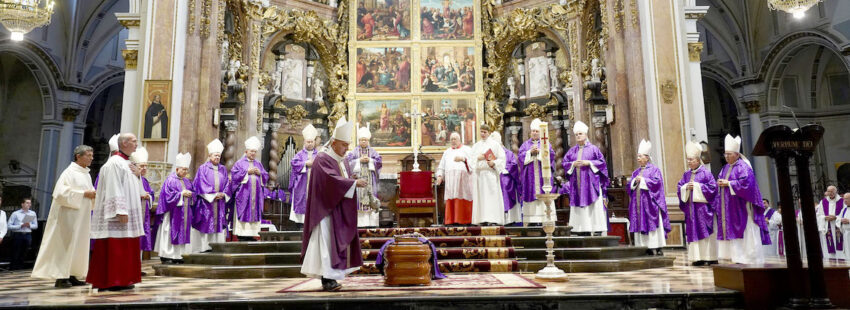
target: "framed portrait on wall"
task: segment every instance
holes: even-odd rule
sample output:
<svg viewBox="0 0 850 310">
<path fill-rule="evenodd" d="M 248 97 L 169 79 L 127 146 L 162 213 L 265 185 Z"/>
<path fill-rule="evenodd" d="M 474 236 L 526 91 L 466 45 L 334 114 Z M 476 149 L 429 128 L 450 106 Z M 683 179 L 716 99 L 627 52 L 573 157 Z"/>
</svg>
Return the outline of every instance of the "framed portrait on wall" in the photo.
<svg viewBox="0 0 850 310">
<path fill-rule="evenodd" d="M 354 69 L 356 89 L 358 93 L 406 93 L 411 91 L 410 81 L 411 65 L 410 48 L 406 47 L 364 47 L 357 48 L 356 59 Z"/>
<path fill-rule="evenodd" d="M 167 141 L 169 138 L 169 119 L 171 112 L 171 94 L 172 80 L 146 80 L 144 84 L 142 120 L 142 130 L 141 141 Z"/>
<path fill-rule="evenodd" d="M 462 144 L 471 145 L 477 140 L 478 126 L 474 96 L 467 98 L 423 98 L 421 101 L 421 111 L 428 115 L 422 118 L 419 130 L 420 142 L 424 149 L 431 151 L 442 150 L 449 146 L 450 142 L 449 139 L 452 133 L 458 133 L 461 137 Z"/>
<path fill-rule="evenodd" d="M 410 40 L 411 32 L 410 0 L 357 0 L 356 18 L 357 30 L 357 40 L 363 41 Z"/>
<path fill-rule="evenodd" d="M 421 54 L 420 81 L 423 93 L 444 92 L 474 92 L 476 88 L 475 55 L 475 48 L 471 46 L 441 46 L 437 47 L 432 46 L 428 47 L 424 47 Z"/>
<path fill-rule="evenodd" d="M 474 9 L 475 5 L 472 0 L 420 0 L 420 34 L 422 40 L 473 40 L 475 31 L 475 18 Z"/>
<path fill-rule="evenodd" d="M 405 148 L 407 152 L 412 145 L 412 130 L 409 116 L 404 115 L 410 111 L 411 103 L 410 99 L 376 99 L 374 100 L 357 100 L 355 103 L 356 107 L 355 117 L 357 128 L 365 127 L 369 128 L 372 136 L 371 141 L 371 146 L 377 148 Z"/>
</svg>

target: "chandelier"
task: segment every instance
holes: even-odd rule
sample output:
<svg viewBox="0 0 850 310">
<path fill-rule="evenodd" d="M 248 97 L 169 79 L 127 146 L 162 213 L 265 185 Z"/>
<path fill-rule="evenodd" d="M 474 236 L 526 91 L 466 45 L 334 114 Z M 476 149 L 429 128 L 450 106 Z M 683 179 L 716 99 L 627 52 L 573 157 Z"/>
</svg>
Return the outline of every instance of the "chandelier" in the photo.
<svg viewBox="0 0 850 310">
<path fill-rule="evenodd" d="M 813 6 L 819 3 L 822 0 L 768 0 L 768 7 L 773 10 L 779 10 L 784 11 L 790 14 L 796 18 L 801 18 L 805 16 L 805 12 Z"/>
<path fill-rule="evenodd" d="M 50 22 L 53 12 L 54 2 L 51 0 L 0 0 L 0 23 L 11 32 L 11 39 L 15 41 L 20 41 L 24 39 L 24 34 L 29 32 L 35 28 L 46 25 Z"/>
</svg>

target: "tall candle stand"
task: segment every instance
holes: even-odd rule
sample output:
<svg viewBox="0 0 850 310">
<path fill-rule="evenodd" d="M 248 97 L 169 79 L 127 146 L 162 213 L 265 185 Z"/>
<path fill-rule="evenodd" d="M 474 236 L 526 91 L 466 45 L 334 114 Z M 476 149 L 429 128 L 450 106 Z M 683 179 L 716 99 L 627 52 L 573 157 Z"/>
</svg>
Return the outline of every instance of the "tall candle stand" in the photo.
<svg viewBox="0 0 850 310">
<path fill-rule="evenodd" d="M 560 195 L 553 192 L 549 146 L 548 123 L 541 123 L 541 146 L 539 151 L 541 158 L 541 166 L 543 181 L 542 189 L 543 193 L 536 194 L 536 198 L 545 204 L 545 209 L 546 219 L 543 225 L 543 229 L 546 234 L 547 260 L 547 266 L 537 272 L 536 277 L 537 279 L 549 281 L 567 281 L 566 273 L 555 265 L 554 260 L 555 258 L 553 246 L 554 248 L 553 234 L 555 230 L 555 223 L 552 217 L 554 201 Z"/>
</svg>

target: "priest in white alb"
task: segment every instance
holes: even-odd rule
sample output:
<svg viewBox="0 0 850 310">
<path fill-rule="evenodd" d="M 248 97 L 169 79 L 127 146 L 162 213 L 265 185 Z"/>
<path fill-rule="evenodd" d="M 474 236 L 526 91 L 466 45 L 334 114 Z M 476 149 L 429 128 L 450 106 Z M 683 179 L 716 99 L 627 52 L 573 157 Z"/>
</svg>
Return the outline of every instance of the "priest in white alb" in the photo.
<svg viewBox="0 0 850 310">
<path fill-rule="evenodd" d="M 500 142 L 490 138 L 491 129 L 485 123 L 480 126 L 480 140 L 473 145 L 474 172 L 473 177 L 473 195 L 472 224 L 479 225 L 505 225 L 505 209 L 500 176 L 506 165 L 505 154 Z"/>
<path fill-rule="evenodd" d="M 59 288 L 86 285 L 77 278 L 84 278 L 88 271 L 88 265 L 90 242 L 89 236 L 90 230 L 91 212 L 94 206 L 94 199 L 96 194 L 88 168 L 93 159 L 93 148 L 81 144 L 74 149 L 75 160 L 65 169 L 56 182 L 53 193 L 53 201 L 49 214 L 44 235 L 32 273 L 32 277 L 37 278 L 55 280 L 55 287 Z"/>
</svg>

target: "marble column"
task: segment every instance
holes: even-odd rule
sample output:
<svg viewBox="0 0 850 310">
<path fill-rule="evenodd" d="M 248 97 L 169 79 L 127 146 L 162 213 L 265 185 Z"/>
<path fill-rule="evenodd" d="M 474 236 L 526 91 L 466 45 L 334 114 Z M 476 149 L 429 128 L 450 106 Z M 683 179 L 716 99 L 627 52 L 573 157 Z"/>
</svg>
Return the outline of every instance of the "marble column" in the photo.
<svg viewBox="0 0 850 310">
<path fill-rule="evenodd" d="M 767 162 L 767 157 L 763 156 L 749 156 L 748 158 L 752 164 L 759 186 L 763 198 L 769 199 L 771 201 L 775 201 L 770 189 L 769 170 Z M 750 136 L 749 138 L 751 142 L 746 144 L 747 145 L 754 146 L 764 128 L 760 116 L 761 106 L 759 101 L 746 101 L 748 102 L 743 102 L 748 112 L 750 127 Z M 751 148 L 747 149 L 743 149 L 742 153 L 750 155 Z"/>
<path fill-rule="evenodd" d="M 700 35 L 697 29 L 697 21 L 703 17 L 708 12 L 709 6 L 695 6 L 693 2 L 684 8 L 685 14 L 685 26 L 688 57 L 688 61 L 685 70 L 686 75 L 685 77 L 686 89 L 689 94 L 684 103 L 686 107 L 684 111 L 686 115 L 688 127 L 688 139 L 698 141 L 708 141 L 707 125 L 706 121 L 704 97 L 702 85 L 701 62 L 701 55 L 703 48 L 703 43 L 699 41 Z"/>
<path fill-rule="evenodd" d="M 141 30 L 140 31 L 141 17 L 139 10 L 141 4 L 139 0 L 129 0 L 129 6 L 130 10 L 126 13 L 115 13 L 116 17 L 121 24 L 128 30 L 127 37 L 124 43 L 126 48 L 121 52 L 125 62 L 124 87 L 122 105 L 120 132 L 136 132 L 136 129 L 140 128 L 141 105 L 141 83 L 137 66 L 139 54 Z"/>
<path fill-rule="evenodd" d="M 63 109 L 62 117 L 63 120 L 60 135 L 56 168 L 62 171 L 73 159 L 74 139 L 74 127 L 76 119 L 80 112 L 80 109 L 70 108 L 71 107 Z"/>
</svg>

